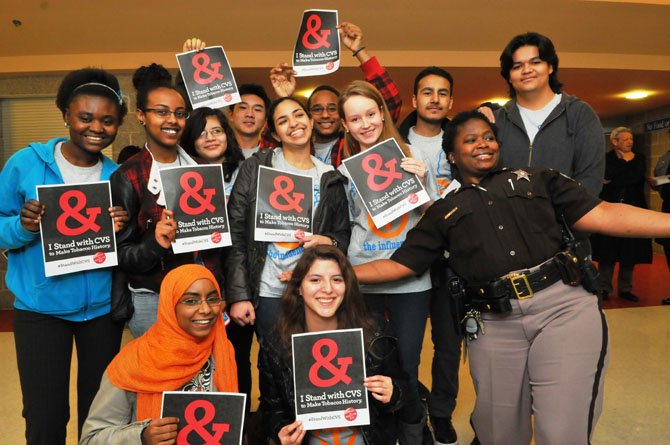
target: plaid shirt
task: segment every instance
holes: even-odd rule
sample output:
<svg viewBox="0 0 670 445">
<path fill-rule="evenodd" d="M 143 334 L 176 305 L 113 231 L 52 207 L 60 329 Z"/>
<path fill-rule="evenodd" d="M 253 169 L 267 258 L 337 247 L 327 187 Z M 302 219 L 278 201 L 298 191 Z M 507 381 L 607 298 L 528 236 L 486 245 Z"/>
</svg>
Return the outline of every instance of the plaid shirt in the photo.
<svg viewBox="0 0 670 445">
<path fill-rule="evenodd" d="M 210 249 L 199 252 L 174 254 L 172 249 L 164 249 L 158 245 L 153 236 L 156 222 L 161 219 L 164 208 L 157 203 L 157 196 L 147 190 L 153 159 L 149 151 L 145 148 L 139 153 L 127 160 L 111 177 L 112 196 L 114 205 L 121 205 L 127 210 L 129 219 L 127 224 L 117 235 L 117 247 L 119 255 L 119 266 L 127 272 L 130 283 L 133 288 L 146 288 L 158 293 L 161 282 L 166 273 L 182 264 L 202 263 L 220 280 L 222 279 L 221 262 L 221 249 Z"/>
</svg>

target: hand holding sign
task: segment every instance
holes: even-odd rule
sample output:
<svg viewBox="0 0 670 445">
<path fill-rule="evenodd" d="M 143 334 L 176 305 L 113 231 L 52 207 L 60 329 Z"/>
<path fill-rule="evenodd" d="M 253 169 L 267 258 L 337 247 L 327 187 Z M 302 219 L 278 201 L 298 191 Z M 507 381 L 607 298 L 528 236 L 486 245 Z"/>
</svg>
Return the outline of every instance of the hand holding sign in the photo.
<svg viewBox="0 0 670 445">
<path fill-rule="evenodd" d="M 175 241 L 177 226 L 174 217 L 174 212 L 170 210 L 165 209 L 162 213 L 161 219 L 157 222 L 155 230 L 155 238 L 158 244 L 165 249 L 169 249 L 171 247 L 171 243 Z"/>
<path fill-rule="evenodd" d="M 163 443 L 173 443 L 177 436 L 177 432 L 179 419 L 175 417 L 166 417 L 164 418 L 152 419 L 148 426 L 142 431 L 142 445 L 155 445 Z"/>
<path fill-rule="evenodd" d="M 376 376 L 371 376 L 364 379 L 364 385 L 368 391 L 372 394 L 374 398 L 384 404 L 389 403 L 393 394 L 393 383 L 391 378 L 387 376 L 375 375 Z"/>
<path fill-rule="evenodd" d="M 281 428 L 278 435 L 281 445 L 300 445 L 305 437 L 306 432 L 303 428 L 301 420 L 297 420 L 292 423 Z"/>
<path fill-rule="evenodd" d="M 291 68 L 288 64 L 282 62 L 277 66 L 273 67 L 270 71 L 270 75 L 269 77 L 275 93 L 280 97 L 287 97 L 292 95 L 296 88 L 296 78 L 297 72 Z"/>
<path fill-rule="evenodd" d="M 187 38 L 184 43 L 182 48 L 182 52 L 199 51 L 205 49 L 207 43 L 198 38 L 194 37 L 192 38 Z"/>
<path fill-rule="evenodd" d="M 20 220 L 23 227 L 27 230 L 34 232 L 39 231 L 39 226 L 41 218 L 45 211 L 45 205 L 34 199 L 30 199 L 22 206 L 20 213 Z"/>
<path fill-rule="evenodd" d="M 424 186 L 427 184 L 425 182 L 427 174 L 427 169 L 426 165 L 421 159 L 407 157 L 402 159 L 400 165 L 402 169 L 411 174 L 416 175 Z"/>
<path fill-rule="evenodd" d="M 123 207 L 119 206 L 112 206 L 108 210 L 114 222 L 114 231 L 117 233 L 123 228 L 128 220 L 128 213 Z"/>
<path fill-rule="evenodd" d="M 336 28 L 338 28 L 341 40 L 343 45 L 349 49 L 350 51 L 355 52 L 362 46 L 362 38 L 363 34 L 361 28 L 354 24 L 349 22 L 343 22 Z"/>
</svg>

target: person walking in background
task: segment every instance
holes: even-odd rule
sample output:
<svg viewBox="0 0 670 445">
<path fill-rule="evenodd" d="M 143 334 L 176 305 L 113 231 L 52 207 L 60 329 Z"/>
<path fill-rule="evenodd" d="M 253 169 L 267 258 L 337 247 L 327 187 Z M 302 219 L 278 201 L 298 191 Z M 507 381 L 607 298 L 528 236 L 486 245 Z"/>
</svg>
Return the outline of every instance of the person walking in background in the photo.
<svg viewBox="0 0 670 445">
<path fill-rule="evenodd" d="M 646 182 L 646 164 L 643 154 L 632 152 L 633 144 L 633 138 L 632 131 L 625 127 L 618 127 L 611 131 L 610 140 L 615 148 L 606 154 L 606 166 L 605 177 L 600 198 L 608 202 L 620 202 L 643 208 L 648 208 L 644 194 L 644 186 Z M 639 297 L 632 293 L 633 283 L 633 272 L 635 264 L 650 264 L 652 259 L 651 240 L 641 238 L 623 238 L 594 234 L 591 238 L 593 250 L 593 259 L 598 262 L 598 268 L 600 275 L 600 297 L 606 301 L 613 290 L 612 281 L 615 263 L 619 262 L 618 285 L 618 294 L 620 298 L 633 302 L 639 302 Z"/>
</svg>

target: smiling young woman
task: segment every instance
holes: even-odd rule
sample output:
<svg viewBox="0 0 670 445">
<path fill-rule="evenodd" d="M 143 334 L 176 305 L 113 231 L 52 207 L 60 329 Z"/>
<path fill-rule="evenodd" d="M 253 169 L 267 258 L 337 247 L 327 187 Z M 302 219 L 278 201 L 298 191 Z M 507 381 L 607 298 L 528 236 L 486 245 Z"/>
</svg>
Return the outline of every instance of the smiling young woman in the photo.
<svg viewBox="0 0 670 445">
<path fill-rule="evenodd" d="M 133 82 L 137 90 L 136 117 L 145 130 L 146 142 L 144 149 L 137 155 L 125 162 L 111 178 L 113 200 L 126 208 L 129 213 L 129 225 L 118 235 L 119 266 L 126 271 L 134 310 L 128 326 L 135 337 L 140 336 L 155 322 L 158 304 L 158 293 L 161 281 L 167 272 L 180 265 L 193 263 L 204 264 L 218 279 L 222 279 L 220 249 L 211 249 L 200 252 L 174 254 L 170 246 L 175 237 L 177 225 L 172 211 L 166 210 L 159 172 L 162 168 L 198 164 L 178 144 L 190 114 L 186 109 L 184 99 L 171 83 L 172 79 L 169 73 L 160 65 L 138 68 L 133 77 Z"/>
<path fill-rule="evenodd" d="M 387 314 L 392 327 L 398 338 L 398 348 L 403 368 L 409 375 L 409 389 L 418 395 L 418 367 L 430 302 L 431 279 L 427 272 L 395 283 L 362 286 L 365 302 L 374 317 L 382 321 Z M 343 125 L 346 129 L 344 148 L 345 158 L 366 150 L 389 138 L 394 138 L 406 156 L 399 165 L 406 171 L 417 175 L 424 184 L 431 199 L 439 198 L 435 178 L 427 170 L 423 152 L 406 145 L 395 128 L 380 92 L 367 82 L 354 81 L 345 88 L 340 96 L 339 107 Z M 391 257 L 394 248 L 385 247 L 401 245 L 409 231 L 420 219 L 424 211 L 432 202 L 409 212 L 383 227 L 375 226 L 345 167 L 340 165 L 339 170 L 348 177 L 347 196 L 352 222 L 352 231 L 348 254 L 351 264 L 360 264 L 376 259 Z"/>
<path fill-rule="evenodd" d="M 221 314 L 224 307 L 216 277 L 203 266 L 192 264 L 175 268 L 166 275 L 161 285 L 158 312 L 156 323 L 141 337 L 127 344 L 108 366 L 83 429 L 81 445 L 108 444 L 151 445 L 161 443 L 173 443 L 177 436 L 177 417 L 160 418 L 163 391 L 204 391 L 237 392 L 237 382 L 233 348 L 227 338 Z"/>
<path fill-rule="evenodd" d="M 399 439 L 401 445 L 417 445 L 421 443 L 422 426 L 422 409 L 417 395 L 407 389 L 407 376 L 400 365 L 395 340 L 383 323 L 377 324 L 367 311 L 352 267 L 344 253 L 332 246 L 319 245 L 305 250 L 295 268 L 283 294 L 277 326 L 262 339 L 259 356 L 259 369 L 262 418 L 266 435 L 280 445 L 296 445 L 304 443 L 335 444 L 339 443 L 379 445 L 395 443 Z M 366 373 L 364 384 L 370 394 L 370 425 L 353 428 L 332 428 L 307 432 L 303 429 L 300 421 L 295 421 L 295 396 L 293 390 L 291 336 L 300 333 L 353 328 L 361 328 L 364 332 Z M 401 425 L 398 432 L 395 421 Z"/>
<path fill-rule="evenodd" d="M 52 277 L 45 276 L 40 238 L 40 220 L 45 213 L 56 211 L 53 203 L 36 201 L 36 186 L 87 182 L 108 180 L 117 166 L 100 152 L 114 141 L 127 110 L 116 77 L 104 70 L 87 68 L 70 72 L 62 81 L 55 100 L 69 131 L 69 139 L 57 138 L 44 143 L 33 143 L 11 157 L 0 174 L 0 248 L 9 250 L 6 282 L 15 297 L 14 329 L 18 367 L 23 397 L 23 415 L 26 420 L 26 440 L 28 444 L 47 443 L 66 443 L 66 427 L 69 417 L 69 384 L 73 339 L 76 344 L 78 367 L 77 388 L 78 427 L 79 433 L 99 383 L 103 370 L 119 349 L 123 325 L 112 320 L 110 313 L 111 268 L 79 272 Z M 126 213 L 120 206 L 108 209 L 115 220 L 115 230 L 123 226 L 127 218 Z"/>
<path fill-rule="evenodd" d="M 279 303 L 285 287 L 279 276 L 292 270 L 305 248 L 319 244 L 337 245 L 346 252 L 350 227 L 342 175 L 310 154 L 312 130 L 312 121 L 305 107 L 299 99 L 292 97 L 277 99 L 269 108 L 269 128 L 282 145 L 272 150 L 262 149 L 246 160 L 241 166 L 230 197 L 228 209 L 233 245 L 226 251 L 225 268 L 226 297 L 233 322 L 229 327 L 236 349 L 236 356 L 240 371 L 241 392 L 251 391 L 251 378 L 249 357 L 254 330 L 259 339 L 274 327 L 278 314 Z M 261 165 L 297 174 L 311 176 L 313 180 L 313 193 L 309 199 L 313 199 L 313 235 L 307 236 L 292 243 L 275 243 L 256 241 L 254 236 L 258 173 Z"/>
</svg>

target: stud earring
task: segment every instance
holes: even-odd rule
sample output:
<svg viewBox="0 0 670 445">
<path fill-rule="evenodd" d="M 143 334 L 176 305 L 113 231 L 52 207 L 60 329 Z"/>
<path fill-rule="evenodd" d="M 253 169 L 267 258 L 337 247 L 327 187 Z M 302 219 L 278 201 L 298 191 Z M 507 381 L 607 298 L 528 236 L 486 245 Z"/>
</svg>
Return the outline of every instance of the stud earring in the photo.
<svg viewBox="0 0 670 445">
<path fill-rule="evenodd" d="M 64 122 L 64 126 L 65 128 L 69 128 L 69 124 L 66 122 Z"/>
<path fill-rule="evenodd" d="M 144 121 L 140 121 L 140 124 L 143 126 L 145 126 L 145 122 Z"/>
</svg>

